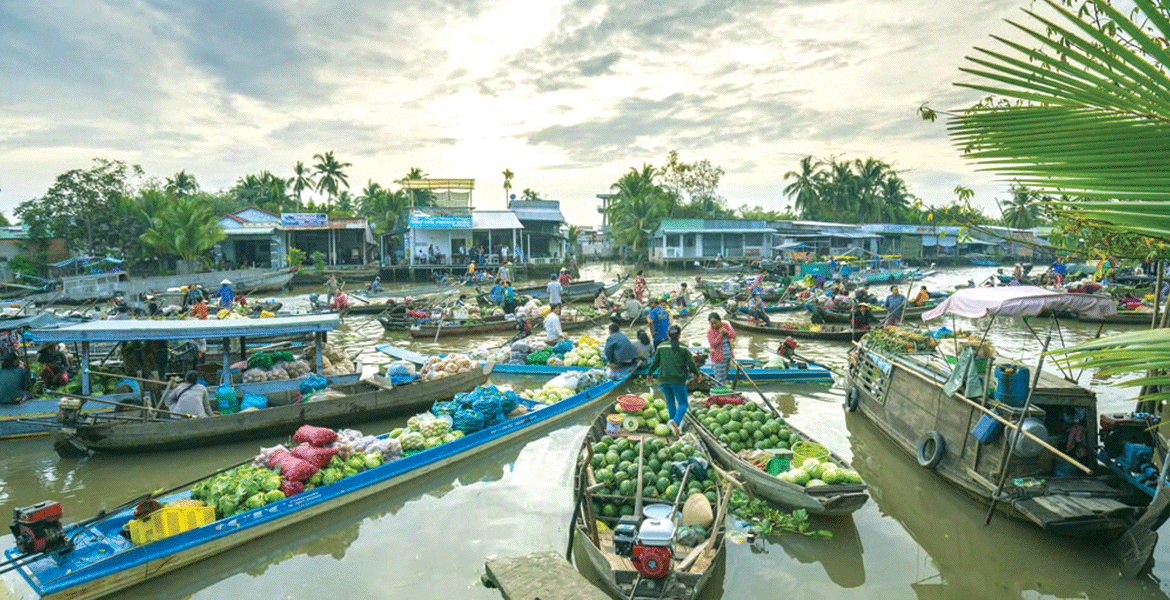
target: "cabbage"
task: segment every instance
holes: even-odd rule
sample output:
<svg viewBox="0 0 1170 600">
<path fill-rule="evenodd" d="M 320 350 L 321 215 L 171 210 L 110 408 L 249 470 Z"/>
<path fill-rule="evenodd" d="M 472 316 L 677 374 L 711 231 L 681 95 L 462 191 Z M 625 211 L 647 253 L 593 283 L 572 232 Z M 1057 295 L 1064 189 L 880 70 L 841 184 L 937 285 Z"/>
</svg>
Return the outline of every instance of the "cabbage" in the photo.
<svg viewBox="0 0 1170 600">
<path fill-rule="evenodd" d="M 235 512 L 237 505 L 233 498 L 225 497 L 219 500 L 216 507 L 218 513 L 222 518 L 230 515 Z"/>
<path fill-rule="evenodd" d="M 256 493 L 248 498 L 245 503 L 245 506 L 250 509 L 258 508 L 262 506 L 266 503 L 265 499 L 265 495 L 262 493 Z"/>
<path fill-rule="evenodd" d="M 380 466 L 384 463 L 380 454 L 368 454 L 364 456 L 365 468 L 370 469 Z"/>
<path fill-rule="evenodd" d="M 789 472 L 790 477 L 789 481 L 797 485 L 804 486 L 810 481 L 809 473 L 802 468 L 799 468 Z"/>
<path fill-rule="evenodd" d="M 821 478 L 825 484 L 832 485 L 842 483 L 843 472 L 839 470 L 836 466 L 830 465 L 824 469 Z"/>
<path fill-rule="evenodd" d="M 812 479 L 806 483 L 806 487 L 810 487 L 823 486 L 827 483 L 819 479 Z"/>
<path fill-rule="evenodd" d="M 279 490 L 273 490 L 265 493 L 265 499 L 266 503 L 276 502 L 285 499 L 285 494 Z"/>
<path fill-rule="evenodd" d="M 261 478 L 260 486 L 263 491 L 268 492 L 279 489 L 280 485 L 280 477 L 275 474 L 270 474 Z"/>
<path fill-rule="evenodd" d="M 333 468 L 328 468 L 323 471 L 324 473 L 321 479 L 321 485 L 331 485 L 337 481 L 340 477 L 340 474 L 337 469 Z"/>
</svg>

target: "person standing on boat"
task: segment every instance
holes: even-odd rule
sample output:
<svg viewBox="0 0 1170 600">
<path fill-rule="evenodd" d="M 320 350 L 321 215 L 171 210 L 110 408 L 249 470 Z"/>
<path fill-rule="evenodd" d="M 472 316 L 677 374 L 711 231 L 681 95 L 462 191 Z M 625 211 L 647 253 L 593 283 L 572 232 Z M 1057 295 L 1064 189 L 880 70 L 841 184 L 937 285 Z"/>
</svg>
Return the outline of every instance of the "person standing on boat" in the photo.
<svg viewBox="0 0 1170 600">
<path fill-rule="evenodd" d="M 557 303 L 552 305 L 548 315 L 545 317 L 544 326 L 546 333 L 546 341 L 551 345 L 555 344 L 563 339 L 567 339 L 562 330 L 560 317 L 561 309 L 561 304 Z"/>
<path fill-rule="evenodd" d="M 667 340 L 670 326 L 670 314 L 666 309 L 662 299 L 656 297 L 651 299 L 651 307 L 648 316 L 648 320 L 652 336 L 652 342 L 655 348 L 659 345 Z"/>
<path fill-rule="evenodd" d="M 687 399 L 687 380 L 700 374 L 691 351 L 680 345 L 679 340 L 681 329 L 678 325 L 672 325 L 668 330 L 669 345 L 663 345 L 657 348 L 647 374 L 646 381 L 647 385 L 652 385 L 653 377 L 656 372 L 660 373 L 660 387 L 666 400 L 668 412 L 670 416 L 669 425 L 676 437 L 681 435 L 680 426 L 688 406 Z"/>
<path fill-rule="evenodd" d="M 886 298 L 883 304 L 887 311 L 887 316 L 884 322 L 884 326 L 891 326 L 896 325 L 902 321 L 906 303 L 906 298 L 900 292 L 898 286 L 892 286 L 890 289 L 891 293 Z"/>
<path fill-rule="evenodd" d="M 680 282 L 680 288 L 675 303 L 676 307 L 687 307 L 690 303 L 689 299 L 688 284 L 685 282 Z"/>
<path fill-rule="evenodd" d="M 843 284 L 848 285 L 850 274 L 851 276 L 851 268 L 850 263 L 846 262 L 841 265 L 840 270 L 841 280 Z"/>
<path fill-rule="evenodd" d="M 499 281 L 495 281 L 490 289 L 488 293 L 488 297 L 492 304 L 498 306 L 502 306 L 504 300 L 503 287 Z"/>
<path fill-rule="evenodd" d="M 572 278 L 567 268 L 561 268 L 560 271 L 559 280 L 563 289 L 564 293 L 567 295 L 569 291 L 572 280 Z"/>
<path fill-rule="evenodd" d="M 516 299 L 514 290 L 511 281 L 505 281 L 503 291 L 502 289 L 503 301 L 503 306 L 505 314 L 512 314 L 515 312 L 516 304 Z"/>
<path fill-rule="evenodd" d="M 21 366 L 15 353 L 7 353 L 0 362 L 0 405 L 19 404 L 26 399 L 30 386 L 30 373 Z"/>
<path fill-rule="evenodd" d="M 184 384 L 177 387 L 170 392 L 164 400 L 172 412 L 189 415 L 198 418 L 209 417 L 213 415 L 208 391 L 206 387 L 199 383 L 199 373 L 193 369 L 185 373 Z M 181 418 L 176 415 L 172 418 Z"/>
<path fill-rule="evenodd" d="M 554 273 L 550 277 L 550 281 L 547 285 L 548 301 L 549 305 L 553 306 L 561 304 L 562 300 L 562 294 L 563 286 Z"/>
<path fill-rule="evenodd" d="M 220 288 L 212 295 L 219 298 L 218 303 L 220 309 L 231 309 L 235 295 L 230 280 L 225 279 L 220 282 Z"/>
<path fill-rule="evenodd" d="M 707 333 L 707 337 L 710 350 L 710 359 L 714 372 L 714 378 L 720 385 L 724 385 L 727 379 L 730 363 L 733 357 L 733 349 L 732 344 L 737 335 L 735 331 L 729 323 L 723 321 L 717 312 L 711 312 L 709 316 L 709 329 Z"/>
<path fill-rule="evenodd" d="M 505 282 L 510 282 L 512 279 L 510 268 L 512 264 L 510 261 L 501 266 L 497 273 L 497 280 Z"/>
<path fill-rule="evenodd" d="M 336 278 L 336 275 L 331 273 L 324 285 L 327 291 L 327 298 L 326 305 L 332 305 L 334 296 L 337 294 L 340 286 Z"/>
<path fill-rule="evenodd" d="M 634 279 L 634 288 L 633 293 L 639 302 L 643 301 L 643 296 L 646 290 L 647 283 L 642 271 L 640 269 Z"/>
</svg>

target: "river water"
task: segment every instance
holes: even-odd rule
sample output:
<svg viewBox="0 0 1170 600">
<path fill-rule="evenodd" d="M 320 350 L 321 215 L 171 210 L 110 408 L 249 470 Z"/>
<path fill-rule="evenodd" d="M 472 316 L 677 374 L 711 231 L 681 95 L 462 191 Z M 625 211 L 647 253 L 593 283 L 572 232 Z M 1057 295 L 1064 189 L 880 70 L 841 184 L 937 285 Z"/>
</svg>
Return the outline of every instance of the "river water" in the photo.
<svg viewBox="0 0 1170 600">
<path fill-rule="evenodd" d="M 831 385 L 770 385 L 766 389 L 794 424 L 837 452 L 851 459 L 870 487 L 872 500 L 849 519 L 818 519 L 817 526 L 835 531 L 831 541 L 791 536 L 729 544 L 726 571 L 712 598 L 1038 599 L 1045 598 L 1140 599 L 1169 597 L 1170 545 L 1159 545 L 1152 574 L 1136 581 L 1121 578 L 1113 558 L 1098 549 L 1045 534 L 1029 525 L 999 517 L 988 527 L 982 526 L 985 509 L 919 466 L 862 417 L 843 412 L 843 380 Z M 539 438 L 517 443 L 460 466 L 290 528 L 124 593 L 122 597 L 171 599 L 374 598 L 499 598 L 499 592 L 478 584 L 485 558 L 544 550 L 564 551 L 572 505 L 572 463 L 591 416 Z M 93 456 L 78 460 L 58 459 L 46 437 L 0 444 L 0 513 L 50 497 L 62 501 L 68 522 L 152 490 L 166 488 L 244 458 L 278 439 L 140 456 Z M 461 351 L 498 344 L 501 336 L 413 342 L 403 333 L 386 334 L 373 318 L 352 316 L 330 340 L 359 354 L 368 372 L 388 361 L 373 348 L 388 341 L 407 345 L 420 352 Z M 1002 355 L 1034 364 L 1041 344 L 1017 322 L 1001 319 L 991 327 L 990 338 Z M 1084 372 L 1078 379 L 1099 394 L 1101 412 L 1133 410 L 1127 392 Z M 797 351 L 838 369 L 844 365 L 847 344 L 807 342 Z M 985 267 L 947 270 L 925 281 L 933 289 L 945 289 L 971 278 L 981 280 L 991 272 Z M 736 345 L 736 356 L 766 358 L 775 341 L 741 334 Z M 1062 322 L 1064 344 L 1094 338 L 1097 326 Z M 651 292 L 674 290 L 683 274 L 650 275 Z M 540 379 L 493 377 L 493 383 L 525 387 L 541 384 Z M 588 267 L 586 277 L 612 279 L 618 272 L 602 265 Z M 684 340 L 704 338 L 704 321 L 696 320 L 683 333 Z M 292 308 L 305 306 L 307 292 L 286 295 L 283 299 Z M 356 427 L 371 434 L 391 429 L 394 421 Z M 1052 321 L 1032 320 L 1032 325 L 1043 338 Z M 956 325 L 973 330 L 978 324 L 959 321 Z M 808 319 L 798 312 L 779 319 Z M 1122 329 L 1106 325 L 1105 335 Z"/>
</svg>

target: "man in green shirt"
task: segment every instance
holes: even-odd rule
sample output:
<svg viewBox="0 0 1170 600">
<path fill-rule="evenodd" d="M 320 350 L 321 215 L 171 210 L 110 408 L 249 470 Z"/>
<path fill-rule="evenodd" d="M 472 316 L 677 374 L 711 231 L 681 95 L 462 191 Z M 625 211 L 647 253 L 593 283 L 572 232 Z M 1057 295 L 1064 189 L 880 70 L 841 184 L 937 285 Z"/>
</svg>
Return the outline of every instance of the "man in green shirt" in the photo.
<svg viewBox="0 0 1170 600">
<path fill-rule="evenodd" d="M 690 351 L 679 344 L 681 329 L 678 325 L 671 325 L 668 331 L 669 344 L 660 345 L 657 349 L 649 368 L 646 381 L 648 385 L 652 384 L 654 373 L 660 372 L 660 387 L 666 400 L 668 413 L 672 416 L 669 425 L 676 436 L 681 435 L 680 427 L 687 408 L 687 380 L 692 376 L 698 376 L 699 370 Z"/>
</svg>

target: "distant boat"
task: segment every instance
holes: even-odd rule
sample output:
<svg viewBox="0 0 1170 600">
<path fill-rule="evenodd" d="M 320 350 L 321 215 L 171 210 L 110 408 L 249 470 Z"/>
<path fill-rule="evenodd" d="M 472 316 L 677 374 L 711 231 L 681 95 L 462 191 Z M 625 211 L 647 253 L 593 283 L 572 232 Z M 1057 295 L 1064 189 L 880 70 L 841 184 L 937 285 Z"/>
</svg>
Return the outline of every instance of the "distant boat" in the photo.
<svg viewBox="0 0 1170 600">
<path fill-rule="evenodd" d="M 267 269 L 252 268 L 247 269 L 216 271 L 183 275 L 132 277 L 122 271 L 62 277 L 56 290 L 30 295 L 27 299 L 40 303 L 77 304 L 111 298 L 120 293 L 130 300 L 141 294 L 156 294 L 165 293 L 170 289 L 192 284 L 202 285 L 206 290 L 212 291 L 218 288 L 222 279 L 230 280 L 237 294 L 244 293 L 249 295 L 259 292 L 280 290 L 289 284 L 295 274 L 295 269 Z"/>
</svg>

